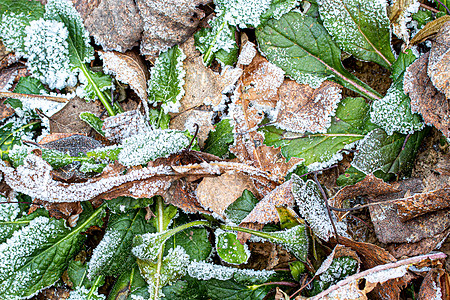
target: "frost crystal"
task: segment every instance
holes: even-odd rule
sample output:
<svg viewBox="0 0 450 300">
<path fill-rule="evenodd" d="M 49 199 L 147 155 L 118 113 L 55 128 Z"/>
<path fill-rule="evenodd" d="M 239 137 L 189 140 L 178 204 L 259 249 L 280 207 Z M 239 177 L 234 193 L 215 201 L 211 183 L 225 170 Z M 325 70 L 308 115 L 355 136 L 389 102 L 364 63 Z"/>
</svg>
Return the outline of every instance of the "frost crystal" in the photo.
<svg viewBox="0 0 450 300">
<path fill-rule="evenodd" d="M 410 104 L 409 106 L 410 101 L 409 97 L 405 95 L 403 91 L 396 86 L 398 85 L 392 85 L 388 90 L 386 96 L 381 99 L 374 102 L 372 108 L 370 115 L 371 117 L 371 122 L 378 125 L 385 130 L 388 135 L 392 135 L 396 131 L 405 134 L 411 134 L 415 131 L 419 131 L 423 129 L 424 125 L 423 123 L 414 120 L 411 111 Z"/>
<path fill-rule="evenodd" d="M 217 7 L 216 12 L 218 15 L 223 13 L 225 14 L 224 18 L 230 25 L 234 26 L 238 26 L 241 28 L 253 27 L 257 27 L 260 23 L 260 18 L 263 13 L 267 11 L 272 1 L 273 0 L 215 0 Z"/>
<path fill-rule="evenodd" d="M 100 295 L 96 292 L 98 291 L 94 291 L 92 295 L 90 295 L 90 291 L 84 287 L 83 286 L 81 287 L 77 286 L 74 291 L 71 291 L 70 294 L 69 298 L 66 300 L 102 300 L 106 298 L 104 295 Z"/>
<path fill-rule="evenodd" d="M 17 217 L 20 211 L 18 203 L 14 202 L 15 203 L 1 203 L 0 206 L 0 221 L 6 222 L 10 222 L 14 221 Z M 7 198 L 1 195 L 0 196 L 0 202 L 7 202 Z"/>
<path fill-rule="evenodd" d="M 6 48 L 10 51 L 15 51 L 17 56 L 23 56 L 24 46 L 24 37 L 25 35 L 24 31 L 25 27 L 29 24 L 29 20 L 27 18 L 23 13 L 17 14 L 10 12 L 10 13 L 2 15 L 0 25 L 0 36 Z"/>
<path fill-rule="evenodd" d="M 90 259 L 88 270 L 88 276 L 92 277 L 99 274 L 106 264 L 108 264 L 111 259 L 114 255 L 115 251 L 121 243 L 122 241 L 120 232 L 115 230 L 111 230 L 106 232 L 104 236 L 98 246 L 94 249 L 91 260 Z"/>
<path fill-rule="evenodd" d="M 68 45 L 67 41 L 68 35 L 68 31 L 63 23 L 52 20 L 46 20 L 41 19 L 31 22 L 25 29 L 26 36 L 24 40 L 25 51 L 28 57 L 27 65 L 33 76 L 37 78 L 42 82 L 49 85 L 50 89 L 61 89 L 67 86 L 74 86 L 77 81 L 75 74 L 72 73 L 70 65 Z"/>
<path fill-rule="evenodd" d="M 317 185 L 311 179 L 304 183 L 297 175 L 293 174 L 292 178 L 294 183 L 293 190 L 294 198 L 296 199 L 300 215 L 307 221 L 316 235 L 322 239 L 327 241 L 334 233 L 332 225 L 328 215 L 324 201 L 326 201 L 320 196 Z M 343 236 L 347 236 L 346 229 L 348 228 L 344 222 L 337 222 L 336 216 L 332 215 L 338 234 Z"/>
<path fill-rule="evenodd" d="M 132 166 L 141 165 L 160 157 L 167 157 L 172 154 L 176 153 L 188 146 L 189 140 L 183 133 L 172 130 L 156 129 L 147 133 L 139 134 L 126 139 L 122 145 L 123 148 L 118 157 L 120 163 L 127 166 Z"/>
<path fill-rule="evenodd" d="M 248 269 L 240 269 L 223 266 L 210 263 L 202 262 L 191 262 L 187 269 L 188 274 L 192 277 L 201 280 L 211 280 L 209 279 L 228 280 L 234 278 L 252 277 L 262 281 L 267 281 L 270 277 L 276 273 L 273 271 L 269 271 L 265 270 L 259 271 Z"/>
</svg>

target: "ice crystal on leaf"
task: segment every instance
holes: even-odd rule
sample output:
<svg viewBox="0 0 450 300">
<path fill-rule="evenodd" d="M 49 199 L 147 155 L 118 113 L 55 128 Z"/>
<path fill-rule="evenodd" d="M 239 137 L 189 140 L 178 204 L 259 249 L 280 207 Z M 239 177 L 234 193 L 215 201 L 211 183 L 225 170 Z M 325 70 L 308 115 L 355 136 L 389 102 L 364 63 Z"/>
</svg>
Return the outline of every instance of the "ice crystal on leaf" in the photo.
<svg viewBox="0 0 450 300">
<path fill-rule="evenodd" d="M 217 9 L 216 10 L 218 14 L 225 14 L 225 19 L 229 24 L 233 26 L 237 26 L 241 28 L 253 27 L 257 27 L 260 23 L 260 16 L 269 8 L 272 1 L 270 0 L 216 0 Z"/>
<path fill-rule="evenodd" d="M 107 231 L 97 247 L 94 250 L 89 264 L 88 273 L 90 277 L 94 274 L 100 274 L 106 263 L 108 263 L 114 255 L 115 249 L 119 246 L 122 241 L 121 237 L 121 233 L 115 230 Z"/>
<path fill-rule="evenodd" d="M 18 203 L 14 202 L 12 203 L 1 203 L 0 206 L 0 222 L 2 221 L 6 222 L 10 222 L 16 219 L 20 211 Z M 1 195 L 0 196 L 0 202 L 7 202 L 7 198 Z"/>
<path fill-rule="evenodd" d="M 70 292 L 70 297 L 66 300 L 104 300 L 106 297 L 103 295 L 99 295 L 95 290 L 91 295 L 90 290 L 89 290 L 82 286 L 77 286 L 74 290 Z"/>
<path fill-rule="evenodd" d="M 155 105 L 160 102 L 162 102 L 161 108 L 163 109 L 166 114 L 170 112 L 174 113 L 178 113 L 179 107 L 181 106 L 180 101 L 185 92 L 183 88 L 185 72 L 183 68 L 183 61 L 186 57 L 183 52 L 178 46 L 175 46 L 165 52 L 161 53 L 159 57 L 156 59 L 154 67 L 151 70 L 151 78 L 148 82 L 148 92 L 149 102 Z"/>
<path fill-rule="evenodd" d="M 293 193 L 299 209 L 300 216 L 304 218 L 309 224 L 315 234 L 322 239 L 327 241 L 334 233 L 332 225 L 328 215 L 324 201 L 325 201 L 321 196 L 317 186 L 315 182 L 311 180 L 305 182 L 295 174 L 292 177 L 294 183 L 293 188 Z M 336 216 L 332 215 L 338 234 L 343 236 L 347 236 L 346 229 L 348 228 L 344 222 L 337 222 Z"/>
<path fill-rule="evenodd" d="M 371 122 L 378 125 L 385 130 L 388 135 L 392 135 L 395 131 L 404 134 L 411 134 L 424 128 L 424 124 L 420 121 L 420 117 L 416 114 L 412 114 L 410 104 L 410 98 L 405 94 L 400 86 L 393 84 L 388 90 L 386 96 L 381 99 L 374 102 L 372 106 L 371 117 Z"/>
<path fill-rule="evenodd" d="M 67 40 L 68 36 L 68 31 L 63 23 L 52 20 L 46 20 L 41 19 L 30 22 L 30 25 L 25 28 L 24 48 L 28 58 L 27 65 L 33 76 L 37 78 L 45 84 L 48 84 L 51 89 L 61 89 L 67 86 L 74 86 L 77 81 L 75 74 L 71 70 L 69 58 L 69 52 Z"/>
<path fill-rule="evenodd" d="M 24 56 L 24 46 L 25 28 L 30 22 L 24 13 L 17 14 L 13 12 L 9 12 L 8 14 L 4 14 L 1 16 L 0 29 L 0 36 L 6 48 L 10 51 L 15 51 L 18 56 Z"/>
<path fill-rule="evenodd" d="M 124 141 L 122 145 L 123 149 L 118 155 L 118 159 L 121 164 L 128 166 L 132 166 L 141 165 L 160 157 L 167 157 L 172 154 L 176 153 L 188 146 L 189 140 L 183 133 L 172 130 L 155 129 L 147 133 L 132 136 Z"/>
<path fill-rule="evenodd" d="M 228 280 L 233 278 L 237 280 L 252 277 L 262 281 L 267 281 L 272 275 L 277 274 L 273 271 L 264 270 L 258 271 L 250 269 L 241 269 L 223 266 L 205 262 L 191 262 L 187 269 L 189 276 L 202 280 L 218 279 L 219 280 Z"/>
</svg>

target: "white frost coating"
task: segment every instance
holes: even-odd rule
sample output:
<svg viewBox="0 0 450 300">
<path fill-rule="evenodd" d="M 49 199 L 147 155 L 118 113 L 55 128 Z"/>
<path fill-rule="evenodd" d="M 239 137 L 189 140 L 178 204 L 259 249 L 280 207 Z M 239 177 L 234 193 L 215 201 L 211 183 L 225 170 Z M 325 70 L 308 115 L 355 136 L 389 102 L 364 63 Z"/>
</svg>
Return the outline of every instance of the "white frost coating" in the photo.
<svg viewBox="0 0 450 300">
<path fill-rule="evenodd" d="M 328 241 L 331 236 L 334 236 L 334 231 L 325 205 L 324 200 L 321 196 L 317 186 L 315 182 L 311 180 L 304 182 L 301 178 L 294 174 L 292 175 L 293 183 L 293 194 L 298 206 L 299 214 L 307 221 L 314 232 L 318 237 L 326 241 Z M 346 223 L 342 222 L 338 222 L 334 214 L 332 214 L 333 220 L 338 234 L 344 236 L 348 236 Z"/>
<path fill-rule="evenodd" d="M 237 250 L 238 251 L 237 247 L 230 244 L 228 238 L 227 239 L 226 237 L 221 239 L 222 243 L 222 249 L 231 249 L 227 251 L 229 256 L 231 251 L 232 253 L 231 255 L 233 260 L 238 256 Z M 231 234 L 235 235 L 236 239 L 235 242 L 241 243 L 237 240 L 237 236 L 236 232 L 230 231 L 225 231 L 219 228 L 215 230 L 215 242 L 216 248 L 219 244 L 219 239 L 220 235 L 225 234 L 231 233 Z M 248 246 L 245 242 L 245 244 L 243 244 L 245 255 L 246 253 L 246 261 L 242 263 L 233 263 L 229 261 L 225 261 L 228 263 L 234 265 L 246 264 L 251 254 L 250 249 L 249 251 Z M 221 259 L 223 260 L 222 256 Z"/>
<path fill-rule="evenodd" d="M 16 297 L 36 281 L 36 276 L 42 276 L 43 271 L 32 267 L 32 265 L 25 265 L 31 255 L 38 249 L 48 242 L 50 238 L 62 233 L 62 229 L 48 218 L 40 216 L 34 219 L 26 226 L 14 232 L 12 236 L 0 245 L 0 294 L 7 299 L 22 299 L 22 297 Z"/>
<path fill-rule="evenodd" d="M 400 12 L 400 14 L 395 22 L 392 23 L 392 30 L 395 35 L 406 42 L 409 43 L 410 34 L 407 29 L 408 23 L 412 23 L 417 21 L 413 21 L 411 15 L 417 13 L 420 7 L 420 2 L 416 0 L 409 0 L 403 2 L 405 6 Z"/>
<path fill-rule="evenodd" d="M 98 294 L 96 290 L 92 295 L 89 295 L 90 291 L 83 286 L 77 286 L 74 290 L 70 292 L 70 297 L 66 299 L 69 300 L 101 300 L 106 299 L 105 295 L 99 294 Z"/>
<path fill-rule="evenodd" d="M 183 133 L 171 130 L 156 129 L 146 133 L 135 135 L 125 140 L 122 145 L 123 149 L 118 156 L 118 161 L 125 166 L 132 166 L 141 165 L 160 157 L 167 157 L 170 155 L 178 152 L 189 145 L 189 140 Z"/>
<path fill-rule="evenodd" d="M 251 63 L 257 52 L 255 44 L 251 42 L 247 41 L 242 48 L 241 52 L 239 56 L 237 64 L 245 65 L 249 65 Z"/>
<path fill-rule="evenodd" d="M 20 211 L 19 206 L 17 202 L 12 202 L 14 203 L 1 203 L 0 206 L 0 221 L 6 222 L 10 222 L 14 221 L 17 217 Z M 7 202 L 7 198 L 1 195 L 0 196 L 0 202 Z"/>
<path fill-rule="evenodd" d="M 107 231 L 97 247 L 94 250 L 90 262 L 89 261 L 88 274 L 89 278 L 91 279 L 95 276 L 100 274 L 101 270 L 110 263 L 111 258 L 113 257 L 115 252 L 120 245 L 122 241 L 122 235 L 118 230 L 114 230 Z"/>
<path fill-rule="evenodd" d="M 372 274 L 370 274 L 364 277 L 368 282 L 375 283 L 381 283 L 381 284 L 391 279 L 397 278 L 401 277 L 405 275 L 407 271 L 409 266 L 407 265 L 403 265 L 398 267 L 380 271 Z"/>
<path fill-rule="evenodd" d="M 371 122 L 378 125 L 384 129 L 388 135 L 392 135 L 395 132 L 399 132 L 403 134 L 412 134 L 416 131 L 421 131 L 424 127 L 423 122 L 414 122 L 414 120 L 408 120 L 404 117 L 408 116 L 412 119 L 411 110 L 409 105 L 405 105 L 404 101 L 410 101 L 410 99 L 405 95 L 403 91 L 394 84 L 388 90 L 385 96 L 381 99 L 374 102 L 370 114 L 371 118 Z"/>
<path fill-rule="evenodd" d="M 62 89 L 67 86 L 74 86 L 77 82 L 76 74 L 72 73 L 69 57 L 69 52 L 67 39 L 69 34 L 67 29 L 63 23 L 52 20 L 41 19 L 30 22 L 30 25 L 25 28 L 24 49 L 28 59 L 27 66 L 33 77 L 35 77 L 45 84 L 48 84 L 51 89 Z"/>
<path fill-rule="evenodd" d="M 260 23 L 260 17 L 269 7 L 272 1 L 273 0 L 216 0 L 217 7 L 215 13 L 220 14 L 224 13 L 226 15 L 224 17 L 228 24 L 242 28 L 253 27 L 257 27 Z"/>
<path fill-rule="evenodd" d="M 11 51 L 15 51 L 17 57 L 24 56 L 23 50 L 24 52 L 23 38 L 24 40 L 24 29 L 28 23 L 27 18 L 23 13 L 17 14 L 13 12 L 9 12 L 2 15 L 0 25 L 0 37 L 7 50 Z"/>
<path fill-rule="evenodd" d="M 44 19 L 52 20 L 54 16 L 61 15 L 68 19 L 69 24 L 75 24 L 74 30 L 82 31 L 82 37 L 84 44 L 85 50 L 83 54 L 86 54 L 80 58 L 82 62 L 87 63 L 94 59 L 94 50 L 90 43 L 90 39 L 89 34 L 85 28 L 81 16 L 78 12 L 73 6 L 72 1 L 62 0 L 48 0 L 45 6 L 45 10 Z"/>
<path fill-rule="evenodd" d="M 248 269 L 240 269 L 228 267 L 223 266 L 210 263 L 202 262 L 197 262 L 193 261 L 195 262 L 191 262 L 187 269 L 188 274 L 192 277 L 201 280 L 217 279 L 220 280 L 227 280 L 237 276 L 242 276 L 256 278 L 259 280 L 264 281 L 268 280 L 270 276 L 274 275 L 276 273 L 273 271 L 269 271 L 265 270 L 259 271 Z"/>
<path fill-rule="evenodd" d="M 308 170 L 308 172 L 319 171 L 327 168 L 337 163 L 343 159 L 343 155 L 342 152 L 338 152 L 334 154 L 328 160 L 321 162 L 315 162 L 307 166 Z M 341 149 L 349 150 L 358 146 L 360 142 L 361 141 L 357 141 L 346 145 Z"/>
<path fill-rule="evenodd" d="M 367 134 L 360 142 L 358 149 L 359 152 L 356 154 L 351 164 L 353 166 L 360 171 L 366 174 L 372 173 L 380 169 L 384 166 L 385 159 L 385 155 L 383 151 L 379 151 L 383 146 L 379 136 L 384 134 L 384 130 L 377 128 Z"/>
</svg>

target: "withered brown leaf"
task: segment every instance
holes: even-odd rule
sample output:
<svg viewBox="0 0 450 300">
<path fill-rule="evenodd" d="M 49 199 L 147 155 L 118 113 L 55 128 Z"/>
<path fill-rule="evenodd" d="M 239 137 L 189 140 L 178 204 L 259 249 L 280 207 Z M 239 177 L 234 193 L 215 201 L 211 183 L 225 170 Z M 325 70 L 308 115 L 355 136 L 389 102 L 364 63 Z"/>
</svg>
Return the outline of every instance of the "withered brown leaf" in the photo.
<svg viewBox="0 0 450 300">
<path fill-rule="evenodd" d="M 450 40 L 450 22 L 446 22 L 441 28 L 433 40 L 432 45 L 429 56 L 428 63 L 428 74 L 435 87 L 441 92 L 444 93 L 447 99 L 450 99 L 450 51 L 449 46 Z"/>
<path fill-rule="evenodd" d="M 404 91 L 411 97 L 411 111 L 414 113 L 420 113 L 426 123 L 434 126 L 438 129 L 448 138 L 450 138 L 450 122 L 449 118 L 450 112 L 450 105 L 444 94 L 438 91 L 431 81 L 427 73 L 429 52 L 423 55 L 408 67 L 404 77 Z"/>
</svg>

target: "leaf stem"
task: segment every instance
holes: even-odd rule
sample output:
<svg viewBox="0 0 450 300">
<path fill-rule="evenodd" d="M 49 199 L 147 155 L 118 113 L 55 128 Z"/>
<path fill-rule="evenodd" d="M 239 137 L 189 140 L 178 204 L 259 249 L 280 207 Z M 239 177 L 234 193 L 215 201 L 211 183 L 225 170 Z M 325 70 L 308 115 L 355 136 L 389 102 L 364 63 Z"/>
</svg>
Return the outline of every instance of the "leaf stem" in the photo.
<svg viewBox="0 0 450 300">
<path fill-rule="evenodd" d="M 283 137 L 282 140 L 292 140 L 304 138 L 319 137 L 357 137 L 361 138 L 365 137 L 365 135 L 357 134 L 328 134 L 323 133 L 325 134 L 307 134 L 295 136 Z"/>
<path fill-rule="evenodd" d="M 154 287 L 154 300 L 158 300 L 159 298 L 159 289 L 161 278 L 162 267 L 164 251 L 164 244 L 162 244 L 157 259 L 155 277 L 154 275 L 155 280 Z M 156 201 L 157 221 L 157 232 L 161 232 L 165 231 L 164 224 L 164 203 L 162 197 L 156 197 Z"/>
<path fill-rule="evenodd" d="M 100 286 L 100 282 L 103 280 L 103 276 L 97 276 L 94 282 L 93 283 L 91 288 L 87 296 L 87 299 L 91 299 L 94 294 L 94 293 L 99 286 Z"/>
<path fill-rule="evenodd" d="M 224 225 L 220 225 L 219 228 L 225 230 L 234 231 L 238 231 L 251 234 L 263 238 L 270 240 L 274 240 L 272 239 L 276 238 L 268 233 L 267 233 L 246 228 L 237 226 Z"/>
<path fill-rule="evenodd" d="M 4 92 L 0 92 L 0 98 L 10 98 L 22 100 L 33 100 L 37 99 L 40 100 L 44 100 L 62 103 L 66 103 L 69 102 L 69 99 L 62 97 L 49 96 L 41 95 L 27 94 L 10 92 L 6 91 L 2 91 Z"/>
<path fill-rule="evenodd" d="M 110 103 L 106 98 L 102 91 L 97 86 L 94 81 L 89 74 L 87 67 L 85 63 L 81 63 L 81 69 L 85 77 L 92 86 L 93 86 L 95 93 L 107 111 L 110 116 L 115 116 L 116 114 L 113 108 Z"/>
</svg>

